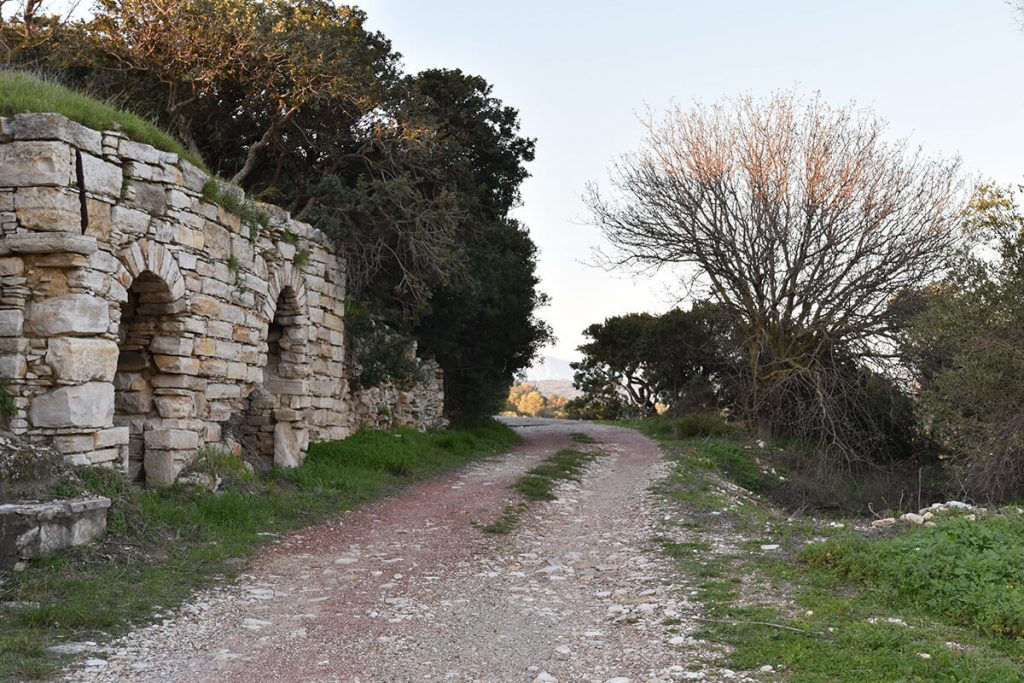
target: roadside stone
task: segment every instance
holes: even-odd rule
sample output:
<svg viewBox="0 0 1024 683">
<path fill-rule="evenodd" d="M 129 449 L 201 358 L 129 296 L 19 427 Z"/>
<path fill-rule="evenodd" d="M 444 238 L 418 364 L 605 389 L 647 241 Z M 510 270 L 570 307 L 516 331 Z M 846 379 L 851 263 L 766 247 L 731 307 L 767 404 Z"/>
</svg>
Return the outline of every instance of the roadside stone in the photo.
<svg viewBox="0 0 1024 683">
<path fill-rule="evenodd" d="M 874 520 L 870 525 L 875 528 L 887 528 L 893 526 L 896 522 L 895 518 L 890 517 Z"/>
</svg>

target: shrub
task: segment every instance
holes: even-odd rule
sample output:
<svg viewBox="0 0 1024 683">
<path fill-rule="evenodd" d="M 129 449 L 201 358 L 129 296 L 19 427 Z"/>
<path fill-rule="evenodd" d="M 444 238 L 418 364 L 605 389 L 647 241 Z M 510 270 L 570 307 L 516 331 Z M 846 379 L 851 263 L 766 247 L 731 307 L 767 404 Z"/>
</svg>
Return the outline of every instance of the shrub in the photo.
<svg viewBox="0 0 1024 683">
<path fill-rule="evenodd" d="M 990 516 L 973 522 L 961 517 L 947 520 L 932 528 L 915 529 L 893 537 L 869 540 L 854 534 L 807 546 L 797 557 L 803 562 L 865 584 L 885 598 L 909 604 L 993 635 L 1014 638 L 1024 637 L 1024 519 L 1015 512 Z"/>
<path fill-rule="evenodd" d="M 664 438 L 684 439 L 699 437 L 705 438 L 710 437 L 727 436 L 736 433 L 738 427 L 729 423 L 717 414 L 711 413 L 695 413 L 678 417 L 660 416 L 652 418 L 644 423 L 646 431 L 652 435 Z"/>
</svg>

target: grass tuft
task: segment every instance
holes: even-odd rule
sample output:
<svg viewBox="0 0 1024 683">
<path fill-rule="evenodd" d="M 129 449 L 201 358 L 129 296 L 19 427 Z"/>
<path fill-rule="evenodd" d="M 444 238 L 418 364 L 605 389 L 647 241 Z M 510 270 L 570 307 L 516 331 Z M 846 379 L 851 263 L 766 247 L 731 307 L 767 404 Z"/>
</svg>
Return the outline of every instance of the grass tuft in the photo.
<svg viewBox="0 0 1024 683">
<path fill-rule="evenodd" d="M 176 154 L 200 168 L 207 170 L 203 160 L 185 148 L 183 144 L 151 122 L 135 114 L 102 102 L 50 80 L 22 71 L 0 70 L 0 115 L 11 116 L 21 113 L 51 112 L 63 115 L 70 119 L 95 130 L 118 130 L 134 141 L 151 145 L 158 149 Z"/>
</svg>

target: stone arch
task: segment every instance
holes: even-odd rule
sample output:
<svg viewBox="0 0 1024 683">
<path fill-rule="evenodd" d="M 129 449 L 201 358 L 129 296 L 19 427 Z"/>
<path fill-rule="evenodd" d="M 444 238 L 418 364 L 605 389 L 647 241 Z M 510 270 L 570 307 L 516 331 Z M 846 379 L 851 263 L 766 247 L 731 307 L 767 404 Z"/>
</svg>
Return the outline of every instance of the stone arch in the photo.
<svg viewBox="0 0 1024 683">
<path fill-rule="evenodd" d="M 291 315 L 301 316 L 303 320 L 297 322 L 306 325 L 305 319 L 308 310 L 307 299 L 307 290 L 300 270 L 294 267 L 292 263 L 288 262 L 268 277 L 268 293 L 263 305 L 264 318 L 270 323 L 274 321 L 283 292 L 289 297 L 289 303 L 292 309 Z"/>
<path fill-rule="evenodd" d="M 287 467 L 298 466 L 304 457 L 308 441 L 305 416 L 309 402 L 307 379 L 309 373 L 308 356 L 308 312 L 306 287 L 299 270 L 288 263 L 268 277 L 268 294 L 262 305 L 266 326 L 262 340 L 266 343 L 261 383 L 253 387 L 248 397 L 243 430 L 246 438 L 265 462 Z"/>
<path fill-rule="evenodd" d="M 114 378 L 115 398 L 115 424 L 129 428 L 129 472 L 133 479 L 145 477 L 148 486 L 160 487 L 172 484 L 178 472 L 196 448 L 197 436 L 183 430 L 163 427 L 163 421 L 188 419 L 194 416 L 196 398 L 193 391 L 182 383 L 179 376 L 192 361 L 193 340 L 180 335 L 180 318 L 185 309 L 185 282 L 172 253 L 163 245 L 147 240 L 142 240 L 120 251 L 119 258 L 122 267 L 117 277 L 126 294 L 121 299 L 121 314 L 117 341 L 119 350 L 117 371 Z"/>
<path fill-rule="evenodd" d="M 138 276 L 146 272 L 152 273 L 167 285 L 168 304 L 176 305 L 180 302 L 179 309 L 184 310 L 183 298 L 186 291 L 186 284 L 173 253 L 162 244 L 143 238 L 122 250 L 119 255 L 119 260 L 123 267 L 118 274 L 118 279 L 124 290 L 129 290 Z"/>
</svg>

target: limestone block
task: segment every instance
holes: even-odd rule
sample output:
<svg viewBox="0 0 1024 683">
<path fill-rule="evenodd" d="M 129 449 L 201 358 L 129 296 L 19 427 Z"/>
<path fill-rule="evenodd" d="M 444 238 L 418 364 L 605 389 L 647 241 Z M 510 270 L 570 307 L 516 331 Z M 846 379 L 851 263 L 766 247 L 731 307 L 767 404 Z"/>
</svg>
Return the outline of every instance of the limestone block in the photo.
<svg viewBox="0 0 1024 683">
<path fill-rule="evenodd" d="M 117 413 L 125 415 L 146 415 L 150 413 L 153 407 L 153 397 L 151 392 L 144 390 L 137 391 L 117 391 L 115 398 Z"/>
<path fill-rule="evenodd" d="M 5 258 L 0 258 L 0 276 L 4 277 L 9 276 L 19 276 L 23 274 L 25 270 L 24 262 L 22 258 L 16 257 L 7 257 Z"/>
<path fill-rule="evenodd" d="M 194 192 L 201 193 L 204 186 L 209 177 L 207 173 L 196 166 L 185 160 L 180 160 L 179 165 L 183 179 L 183 185 Z"/>
<path fill-rule="evenodd" d="M 169 450 L 187 450 L 199 448 L 198 432 L 181 429 L 154 429 L 145 432 L 144 441 L 146 449 Z"/>
<path fill-rule="evenodd" d="M 134 196 L 134 202 L 139 208 L 148 213 L 155 216 L 163 215 L 167 209 L 166 198 L 166 192 L 163 185 L 138 181 L 130 181 L 129 186 Z"/>
<path fill-rule="evenodd" d="M 0 378 L 9 379 L 17 379 L 24 378 L 28 370 L 27 362 L 23 355 L 2 355 L 0 358 Z"/>
<path fill-rule="evenodd" d="M 81 234 L 82 224 L 81 200 L 77 192 L 63 187 L 22 187 L 15 194 L 15 209 L 18 220 L 23 227 L 32 230 Z"/>
<path fill-rule="evenodd" d="M 190 337 L 181 337 L 159 336 L 153 339 L 149 347 L 151 352 L 167 355 L 188 356 L 192 355 L 194 340 Z"/>
<path fill-rule="evenodd" d="M 97 432 L 95 438 L 95 448 L 107 448 L 129 444 L 130 434 L 129 426 L 119 426 Z"/>
<path fill-rule="evenodd" d="M 31 403 L 29 419 L 36 428 L 99 428 L 111 426 L 114 412 L 114 386 L 108 382 L 91 382 L 84 384 L 57 388 L 34 398 Z"/>
<path fill-rule="evenodd" d="M 309 440 L 308 431 L 293 423 L 279 422 L 274 426 L 274 464 L 286 468 L 298 467 L 304 460 Z"/>
<path fill-rule="evenodd" d="M 164 155 L 158 150 L 152 146 L 132 141 L 125 138 L 119 141 L 118 155 L 133 160 L 149 164 L 156 164 L 160 163 Z"/>
<path fill-rule="evenodd" d="M 106 195 L 115 198 L 119 198 L 121 192 L 123 179 L 121 167 L 89 154 L 81 154 L 84 190 L 91 193 Z"/>
<path fill-rule="evenodd" d="M 161 418 L 184 419 L 191 417 L 194 411 L 194 400 L 192 396 L 158 396 L 154 398 L 154 403 Z"/>
<path fill-rule="evenodd" d="M 182 374 L 195 375 L 199 374 L 200 367 L 200 363 L 199 359 L 187 357 L 163 355 L 164 354 L 154 354 L 153 357 L 154 362 L 160 371 L 176 374 Z"/>
<path fill-rule="evenodd" d="M 143 457 L 146 486 L 150 488 L 167 488 L 172 486 L 185 465 L 185 459 L 173 451 L 152 449 L 147 447 Z"/>
<path fill-rule="evenodd" d="M 73 176 L 73 167 L 71 150 L 68 145 L 60 142 L 14 142 L 0 145 L 0 186 L 13 187 L 40 186 L 67 186 L 71 184 Z"/>
<path fill-rule="evenodd" d="M 206 392 L 206 397 L 208 400 L 231 399 L 236 399 L 241 397 L 241 386 L 236 384 L 213 383 L 208 385 Z"/>
<path fill-rule="evenodd" d="M 16 115 L 9 125 L 9 133 L 18 140 L 57 140 L 68 143 L 80 150 L 98 155 L 102 154 L 102 133 L 73 121 L 60 114 L 50 113 L 23 113 Z"/>
<path fill-rule="evenodd" d="M 95 449 L 95 438 L 94 434 L 77 434 L 75 435 L 63 435 L 54 437 L 52 443 L 54 449 L 59 453 L 66 455 L 74 453 L 81 453 Z"/>
<path fill-rule="evenodd" d="M 49 253 L 72 254 L 87 256 L 94 254 L 98 249 L 96 237 L 75 234 L 61 233 L 42 234 L 38 233 L 8 235 L 5 241 L 9 250 L 16 253 L 44 254 Z"/>
<path fill-rule="evenodd" d="M 103 534 L 106 528 L 106 514 L 111 502 L 108 498 L 96 496 L 92 497 L 42 503 L 24 503 L 0 505 L 0 567 L 8 567 L 16 561 L 51 555 L 66 547 L 86 543 Z"/>
<path fill-rule="evenodd" d="M 90 452 L 87 455 L 90 465 L 95 466 L 105 466 L 109 467 L 115 465 L 121 456 L 121 452 L 119 448 L 110 448 L 106 449 L 97 449 Z"/>
<path fill-rule="evenodd" d="M 24 315 L 23 311 L 19 310 L 0 310 L 0 337 L 20 337 L 23 331 Z"/>
<path fill-rule="evenodd" d="M 92 335 L 106 332 L 110 323 L 107 302 L 100 298 L 84 294 L 70 294 L 32 303 L 28 309 L 25 328 L 28 334 L 40 337 L 48 337 L 60 335 Z"/>
<path fill-rule="evenodd" d="M 93 236 L 109 242 L 113 227 L 111 216 L 112 206 L 109 199 L 98 199 L 91 197 L 86 197 L 88 223 L 87 228 L 83 234 Z"/>
<path fill-rule="evenodd" d="M 69 337 L 56 337 L 49 340 L 45 359 L 58 379 L 75 382 L 98 381 L 109 382 L 113 380 L 117 368 L 119 352 L 117 343 L 111 340 Z"/>
<path fill-rule="evenodd" d="M 152 219 L 150 215 L 137 209 L 132 208 L 125 206 L 119 205 L 113 207 L 111 213 L 111 220 L 114 227 L 126 233 L 134 235 L 143 235 L 147 233 Z"/>
</svg>

